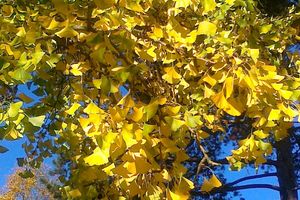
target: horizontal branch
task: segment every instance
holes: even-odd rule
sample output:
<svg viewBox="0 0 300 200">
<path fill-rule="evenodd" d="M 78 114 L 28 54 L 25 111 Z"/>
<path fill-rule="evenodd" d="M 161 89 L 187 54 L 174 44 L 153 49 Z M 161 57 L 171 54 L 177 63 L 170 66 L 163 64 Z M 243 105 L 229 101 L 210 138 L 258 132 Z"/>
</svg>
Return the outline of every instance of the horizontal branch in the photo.
<svg viewBox="0 0 300 200">
<path fill-rule="evenodd" d="M 217 188 L 214 189 L 208 193 L 203 193 L 200 191 L 190 191 L 191 195 L 198 196 L 208 196 L 214 194 L 226 192 L 230 192 L 235 191 L 249 189 L 256 189 L 260 188 L 269 189 L 277 191 L 280 191 L 280 187 L 278 186 L 273 185 L 269 184 L 249 184 L 247 185 L 236 186 L 224 187 L 224 186 Z"/>
<path fill-rule="evenodd" d="M 239 186 L 229 187 L 224 190 L 229 191 L 233 191 L 240 190 L 249 189 L 253 189 L 262 188 L 269 189 L 277 191 L 280 191 L 280 187 L 278 186 L 273 185 L 269 184 L 247 184 L 249 185 L 245 185 Z"/>
<path fill-rule="evenodd" d="M 294 188 L 292 189 L 295 190 L 300 190 L 300 185 L 299 185 Z"/>
<path fill-rule="evenodd" d="M 228 186 L 232 186 L 241 182 L 254 179 L 261 178 L 269 177 L 273 176 L 277 176 L 277 173 L 268 173 L 264 174 L 261 174 L 249 176 L 238 179 L 232 182 L 225 185 L 225 187 Z"/>
<path fill-rule="evenodd" d="M 223 165 L 221 164 L 226 165 L 230 164 L 229 161 L 225 158 L 217 160 L 216 160 L 213 162 Z M 277 165 L 276 161 L 269 159 L 268 158 L 265 163 L 262 164 L 277 166 L 275 165 Z M 193 157 L 189 159 L 184 162 L 199 162 L 201 159 L 197 157 Z M 254 164 L 254 161 L 252 161 L 248 163 L 244 162 L 246 164 Z"/>
</svg>

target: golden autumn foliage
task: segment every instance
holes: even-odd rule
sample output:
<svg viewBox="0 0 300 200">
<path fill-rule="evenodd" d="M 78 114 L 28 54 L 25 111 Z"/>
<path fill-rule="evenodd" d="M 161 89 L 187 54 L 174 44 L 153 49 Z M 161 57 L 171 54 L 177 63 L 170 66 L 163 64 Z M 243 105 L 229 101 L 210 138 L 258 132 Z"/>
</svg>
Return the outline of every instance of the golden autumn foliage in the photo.
<svg viewBox="0 0 300 200">
<path fill-rule="evenodd" d="M 239 142 L 239 147 L 227 158 L 232 168 L 239 169 L 246 163 L 254 161 L 256 166 L 264 163 L 266 157 L 272 153 L 272 140 L 278 141 L 286 137 L 295 117 L 299 120 L 300 66 L 297 55 L 289 55 L 297 63 L 292 67 L 284 67 L 282 54 L 288 46 L 299 41 L 299 29 L 292 24 L 300 17 L 298 9 L 291 8 L 287 17 L 268 17 L 257 8 L 257 2 L 253 0 L 78 0 L 71 1 L 55 0 L 49 1 L 39 0 L 0 1 L 0 87 L 3 98 L 0 109 L 1 139 L 12 140 L 25 136 L 29 142 L 24 147 L 28 157 L 27 162 L 37 167 L 42 159 L 52 153 L 64 153 L 72 163 L 70 169 L 70 180 L 65 182 L 63 189 L 68 199 L 129 199 L 135 197 L 143 199 L 188 199 L 190 190 L 196 187 L 204 193 L 223 185 L 214 174 L 200 186 L 185 177 L 187 170 L 183 162 L 190 159 L 185 150 L 191 140 L 205 141 L 210 135 L 202 129 L 227 135 L 221 120 L 226 116 L 248 119 L 252 122 L 250 134 Z M 23 90 L 15 91 L 18 85 L 24 85 L 34 92 L 37 101 Z M 8 98 L 8 94 L 13 95 L 14 101 Z"/>
<path fill-rule="evenodd" d="M 54 199 L 53 196 L 48 190 L 45 185 L 43 185 L 40 179 L 44 179 L 46 175 L 45 171 L 41 170 L 34 170 L 35 175 L 36 176 L 25 179 L 20 176 L 20 174 L 25 173 L 27 171 L 23 168 L 15 168 L 12 174 L 8 176 L 5 186 L 0 190 L 0 198 L 1 200 L 30 199 L 45 199 L 50 200 Z"/>
</svg>

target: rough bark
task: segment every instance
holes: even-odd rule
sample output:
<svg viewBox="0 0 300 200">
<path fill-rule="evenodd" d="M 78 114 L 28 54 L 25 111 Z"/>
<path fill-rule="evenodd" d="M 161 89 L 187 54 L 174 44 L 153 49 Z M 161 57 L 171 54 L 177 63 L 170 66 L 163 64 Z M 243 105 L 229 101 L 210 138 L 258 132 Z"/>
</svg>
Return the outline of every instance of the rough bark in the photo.
<svg viewBox="0 0 300 200">
<path fill-rule="evenodd" d="M 297 183 L 294 166 L 293 164 L 292 151 L 290 139 L 289 137 L 286 138 L 276 143 L 277 162 L 276 167 L 277 171 L 277 175 L 280 189 L 280 196 L 281 200 L 298 200 L 297 187 Z"/>
</svg>

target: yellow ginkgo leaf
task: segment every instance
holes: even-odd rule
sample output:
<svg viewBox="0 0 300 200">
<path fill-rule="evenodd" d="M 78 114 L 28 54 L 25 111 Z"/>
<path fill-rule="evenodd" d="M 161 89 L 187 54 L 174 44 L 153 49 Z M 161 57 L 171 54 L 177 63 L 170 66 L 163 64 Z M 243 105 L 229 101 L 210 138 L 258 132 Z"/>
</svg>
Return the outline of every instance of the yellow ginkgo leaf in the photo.
<svg viewBox="0 0 300 200">
<path fill-rule="evenodd" d="M 28 118 L 28 121 L 33 125 L 37 127 L 41 127 L 43 125 L 45 117 L 45 115 L 40 115 L 42 116 L 32 117 Z"/>
<path fill-rule="evenodd" d="M 24 102 L 18 102 L 10 104 L 10 106 L 7 113 L 9 117 L 13 118 L 13 117 L 17 116 L 19 112 L 21 107 L 22 107 L 23 103 Z"/>
<path fill-rule="evenodd" d="M 197 132 L 197 138 L 201 139 L 205 139 L 209 137 L 210 136 L 207 132 L 200 130 L 201 131 Z"/>
<path fill-rule="evenodd" d="M 167 192 L 167 199 L 170 200 L 186 200 L 186 198 L 187 200 L 186 195 L 183 195 L 177 194 L 168 189 Z"/>
<path fill-rule="evenodd" d="M 146 114 L 146 119 L 147 121 L 153 117 L 156 113 L 158 108 L 158 104 L 155 100 L 155 102 L 153 102 L 144 107 L 144 110 Z"/>
<path fill-rule="evenodd" d="M 279 90 L 280 95 L 284 98 L 288 100 L 290 99 L 293 94 L 293 92 L 292 91 L 284 90 Z"/>
<path fill-rule="evenodd" d="M 69 11 L 68 6 L 69 5 L 65 3 L 64 0 L 52 0 L 52 2 L 54 5 L 55 9 L 59 12 L 64 13 L 62 14 L 67 14 Z"/>
<path fill-rule="evenodd" d="M 149 132 L 150 133 L 158 127 L 155 125 L 150 125 L 145 123 L 143 127 L 143 135 L 147 137 L 149 136 Z"/>
<path fill-rule="evenodd" d="M 194 187 L 195 187 L 193 182 L 188 179 L 184 177 L 182 177 L 182 181 L 184 181 L 188 186 L 188 190 L 194 189 Z"/>
<path fill-rule="evenodd" d="M 278 109 L 272 109 L 269 114 L 268 118 L 269 122 L 271 120 L 279 120 L 281 117 L 281 113 L 280 115 L 281 111 Z"/>
<path fill-rule="evenodd" d="M 177 115 L 181 108 L 181 106 L 164 106 L 166 107 L 162 108 L 162 111 L 167 114 L 171 116 Z"/>
<path fill-rule="evenodd" d="M 185 122 L 181 120 L 171 117 L 165 117 L 166 122 L 170 125 L 172 131 L 176 131 L 182 126 L 186 123 Z"/>
<path fill-rule="evenodd" d="M 101 113 L 104 111 L 92 102 L 82 111 L 88 114 L 94 114 Z"/>
<path fill-rule="evenodd" d="M 217 107 L 221 109 L 226 107 L 227 105 L 227 101 L 222 91 L 212 96 L 211 98 L 214 103 Z"/>
<path fill-rule="evenodd" d="M 154 36 L 158 39 L 158 38 L 162 38 L 163 36 L 163 30 L 161 28 L 155 27 L 154 26 L 153 32 Z"/>
<path fill-rule="evenodd" d="M 5 137 L 5 139 L 10 140 L 15 140 L 24 136 L 17 130 L 13 127 L 14 128 L 11 128 L 8 132 Z"/>
<path fill-rule="evenodd" d="M 277 106 L 278 108 L 292 119 L 296 116 L 298 115 L 296 110 L 292 109 L 290 106 L 286 106 L 282 103 L 281 103 L 277 104 Z"/>
<path fill-rule="evenodd" d="M 168 82 L 168 83 L 173 84 L 177 82 L 178 82 L 181 77 L 182 76 L 178 73 L 176 71 L 174 67 L 167 67 L 163 69 L 165 70 L 164 71 L 167 73 L 163 75 L 162 78 Z"/>
<path fill-rule="evenodd" d="M 222 184 L 219 180 L 215 175 L 212 175 L 212 176 L 209 180 L 205 179 L 201 187 L 201 191 L 203 192 L 207 192 L 206 193 L 211 191 L 214 187 L 215 188 L 222 186 Z"/>
<path fill-rule="evenodd" d="M 193 2 L 189 0 L 174 0 L 176 1 L 175 8 L 182 8 L 180 7 L 185 8 L 186 8 Z"/>
<path fill-rule="evenodd" d="M 13 7 L 10 5 L 3 5 L 1 9 L 4 17 L 10 17 L 13 13 Z"/>
<path fill-rule="evenodd" d="M 68 196 L 69 194 L 72 199 L 74 198 L 77 198 L 81 196 L 82 195 L 80 191 L 78 190 L 80 189 L 73 189 L 75 190 L 68 191 Z"/>
<path fill-rule="evenodd" d="M 201 120 L 201 118 L 198 114 L 198 116 L 194 116 L 189 114 L 186 114 L 185 117 L 186 125 L 192 128 L 194 128 L 198 126 L 198 125 L 202 125 L 203 124 Z"/>
<path fill-rule="evenodd" d="M 82 72 L 77 68 L 73 68 L 69 71 L 75 76 L 82 76 Z"/>
<path fill-rule="evenodd" d="M 216 6 L 216 4 L 215 0 L 201 0 L 201 2 L 204 8 L 203 13 L 203 14 L 207 14 L 210 10 L 211 11 L 215 10 Z"/>
<path fill-rule="evenodd" d="M 75 102 L 69 109 L 65 111 L 66 113 L 70 115 L 74 115 L 75 111 L 81 106 L 79 103 Z"/>
<path fill-rule="evenodd" d="M 135 107 L 133 108 L 133 112 L 132 117 L 131 115 L 133 121 L 137 122 L 141 120 L 144 114 L 144 107 L 137 108 Z"/>
<path fill-rule="evenodd" d="M 102 79 L 95 79 L 92 81 L 94 86 L 96 87 L 94 88 L 100 89 L 101 87 L 101 85 Z"/>
<path fill-rule="evenodd" d="M 112 168 L 113 170 L 115 168 L 115 164 L 113 163 L 108 166 L 104 168 L 103 167 L 103 171 L 108 175 L 111 176 L 113 176 Z"/>
<path fill-rule="evenodd" d="M 147 50 L 147 54 L 152 57 L 155 62 L 156 59 L 156 53 L 154 52 L 156 48 L 157 47 L 153 46 L 151 47 Z"/>
<path fill-rule="evenodd" d="M 58 37 L 63 38 L 69 38 L 74 37 L 78 35 L 78 32 L 76 31 L 72 28 L 68 26 L 67 26 L 61 30 L 60 31 L 55 33 Z"/>
<path fill-rule="evenodd" d="M 217 30 L 217 26 L 214 24 L 208 21 L 202 21 L 204 22 L 200 22 L 198 28 L 198 34 L 201 35 L 214 36 L 216 34 Z"/>
<path fill-rule="evenodd" d="M 90 120 L 86 118 L 79 118 L 79 122 L 82 127 L 84 130 L 87 129 L 90 122 Z"/>
<path fill-rule="evenodd" d="M 288 132 L 286 129 L 278 129 L 280 130 L 276 130 L 275 133 L 275 140 L 277 141 L 282 140 L 282 139 L 287 137 L 289 133 Z"/>
<path fill-rule="evenodd" d="M 52 18 L 52 19 L 48 27 L 47 28 L 47 29 L 52 30 L 59 26 L 60 25 L 62 24 L 54 19 L 56 18 Z"/>
<path fill-rule="evenodd" d="M 142 6 L 137 2 L 133 1 L 128 1 L 127 5 L 126 6 L 127 9 L 137 12 L 144 12 L 144 10 Z"/>
<path fill-rule="evenodd" d="M 132 173 L 133 174 L 145 174 L 149 172 L 149 171 L 152 167 L 152 165 L 148 162 L 147 161 L 145 158 L 140 157 L 136 157 L 134 161 L 135 162 L 129 163 L 129 165 L 127 167 L 128 171 Z"/>
<path fill-rule="evenodd" d="M 211 89 L 205 86 L 204 93 L 204 98 L 209 98 L 213 95 L 215 95 L 215 92 Z"/>
<path fill-rule="evenodd" d="M 256 64 L 258 57 L 259 59 L 259 49 L 249 49 L 249 53 L 251 57 L 254 61 Z"/>
<path fill-rule="evenodd" d="M 123 120 L 125 116 L 122 115 L 122 111 L 118 108 L 110 108 L 110 113 L 111 119 L 115 122 L 119 122 Z M 125 109 L 128 110 L 128 109 L 129 108 Z"/>
<path fill-rule="evenodd" d="M 133 138 L 133 134 L 129 131 L 124 129 L 122 131 L 122 136 L 125 142 L 127 148 L 129 148 L 134 145 L 138 143 L 138 141 Z"/>
<path fill-rule="evenodd" d="M 101 0 L 94 0 L 95 3 L 99 9 L 105 9 L 109 8 L 113 6 L 115 2 L 115 0 L 103 0 L 105 1 Z"/>
<path fill-rule="evenodd" d="M 130 173 L 135 175 L 136 173 L 137 175 L 137 171 L 136 167 L 135 162 L 128 162 L 124 164 L 124 166 L 128 171 Z"/>
<path fill-rule="evenodd" d="M 233 98 L 229 98 L 225 107 L 224 110 L 225 111 L 229 114 L 233 116 L 240 116 L 244 110 L 243 104 L 239 101 Z"/>
<path fill-rule="evenodd" d="M 24 27 L 19 27 L 18 30 L 19 31 L 15 34 L 20 37 L 25 37 L 26 36 L 26 32 Z"/>
<path fill-rule="evenodd" d="M 102 150 L 98 147 L 97 147 L 91 155 L 85 158 L 84 159 L 85 163 L 86 163 L 91 166 L 96 165 L 102 165 L 108 163 L 108 159 L 107 157 Z"/>
<path fill-rule="evenodd" d="M 283 86 L 283 84 L 281 83 L 272 83 L 271 86 L 276 90 L 280 90 Z"/>
<path fill-rule="evenodd" d="M 230 97 L 233 91 L 234 85 L 234 81 L 233 77 L 227 77 L 224 84 L 225 88 L 225 97 L 228 98 Z"/>
<path fill-rule="evenodd" d="M 42 59 L 45 53 L 41 51 L 36 51 L 36 52 L 32 54 L 32 63 L 35 65 L 37 65 Z"/>
<path fill-rule="evenodd" d="M 7 54 L 10 55 L 14 55 L 14 53 L 11 48 L 10 45 L 2 44 L 0 45 L 0 49 L 6 50 Z M 8 64 L 7 68 L 9 66 Z"/>
<path fill-rule="evenodd" d="M 267 33 L 271 30 L 272 26 L 272 24 L 268 24 L 270 25 L 264 25 L 260 27 L 260 33 L 263 34 Z"/>
<path fill-rule="evenodd" d="M 270 135 L 268 133 L 264 133 L 264 131 L 262 130 L 256 130 L 258 131 L 254 131 L 253 134 L 255 135 L 260 139 L 264 139 L 268 137 Z"/>
<path fill-rule="evenodd" d="M 208 75 L 207 75 L 203 78 L 203 82 L 204 81 L 209 84 L 213 87 L 217 82 L 217 80 L 212 77 Z"/>
<path fill-rule="evenodd" d="M 225 0 L 226 3 L 230 5 L 233 5 L 235 1 L 236 0 Z"/>
<path fill-rule="evenodd" d="M 157 99 L 157 103 L 160 105 L 162 105 L 166 104 L 167 100 L 168 99 L 164 97 L 160 97 L 162 98 Z"/>
</svg>

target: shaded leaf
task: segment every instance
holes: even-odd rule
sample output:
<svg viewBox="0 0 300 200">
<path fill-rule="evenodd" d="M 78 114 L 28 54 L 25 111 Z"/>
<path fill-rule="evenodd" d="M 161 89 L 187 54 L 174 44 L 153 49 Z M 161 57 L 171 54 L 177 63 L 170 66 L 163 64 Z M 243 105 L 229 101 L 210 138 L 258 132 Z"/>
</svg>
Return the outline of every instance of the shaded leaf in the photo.
<svg viewBox="0 0 300 200">
<path fill-rule="evenodd" d="M 8 151 L 9 150 L 5 147 L 0 145 L 0 153 L 4 153 Z"/>
</svg>

